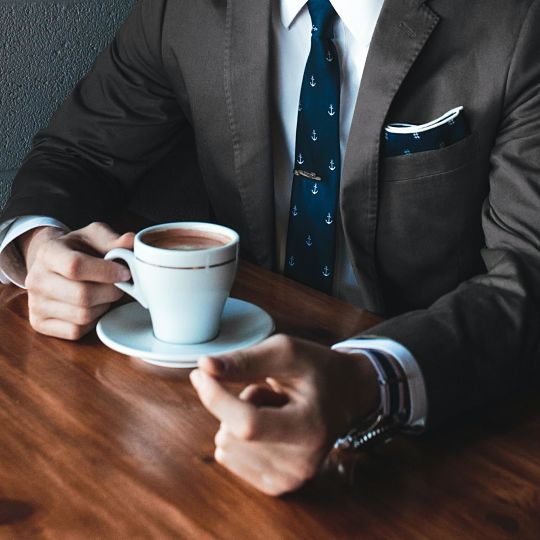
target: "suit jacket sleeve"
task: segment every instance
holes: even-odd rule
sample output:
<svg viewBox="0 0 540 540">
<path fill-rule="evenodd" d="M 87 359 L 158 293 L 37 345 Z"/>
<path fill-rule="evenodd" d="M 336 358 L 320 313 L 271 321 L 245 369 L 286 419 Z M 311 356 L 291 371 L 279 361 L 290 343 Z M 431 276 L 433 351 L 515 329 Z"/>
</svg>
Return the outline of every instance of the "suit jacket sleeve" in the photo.
<svg viewBox="0 0 540 540">
<path fill-rule="evenodd" d="M 94 220 L 106 220 L 110 214 L 125 207 L 138 179 L 178 141 L 178 135 L 187 124 L 174 95 L 162 61 L 162 19 L 164 15 L 164 2 L 160 0 L 143 0 L 138 3 L 112 43 L 98 58 L 92 70 L 57 112 L 48 126 L 35 136 L 32 150 L 25 160 L 13 184 L 11 197 L 1 216 L 2 220 L 23 215 L 48 215 L 76 229 Z"/>
<path fill-rule="evenodd" d="M 491 155 L 490 192 L 484 203 L 481 217 L 485 236 L 485 249 L 481 252 L 487 271 L 463 283 L 455 290 L 442 297 L 427 309 L 407 313 L 379 325 L 368 332 L 393 338 L 407 347 L 417 359 L 425 379 L 429 406 L 428 425 L 433 425 L 450 415 L 490 401 L 518 388 L 523 381 L 538 373 L 540 353 L 540 64 L 538 60 L 540 7 L 536 0 L 531 6 L 521 30 L 508 70 L 503 117 Z"/>
</svg>

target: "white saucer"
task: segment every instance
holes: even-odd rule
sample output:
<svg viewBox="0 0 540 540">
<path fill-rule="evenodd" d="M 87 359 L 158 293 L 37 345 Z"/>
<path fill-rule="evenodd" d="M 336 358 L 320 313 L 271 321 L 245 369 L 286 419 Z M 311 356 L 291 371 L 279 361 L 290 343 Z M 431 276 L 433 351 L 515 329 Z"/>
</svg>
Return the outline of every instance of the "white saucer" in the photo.
<svg viewBox="0 0 540 540">
<path fill-rule="evenodd" d="M 148 363 L 164 367 L 183 368 L 191 368 L 196 366 L 198 357 L 202 355 L 215 355 L 245 348 L 260 342 L 270 335 L 274 329 L 274 323 L 269 314 L 256 305 L 234 298 L 229 298 L 225 305 L 220 333 L 214 340 L 197 345 L 175 345 L 160 341 L 153 334 L 149 312 L 137 302 L 130 303 L 114 309 L 100 319 L 97 326 L 97 334 L 101 341 L 115 351 L 128 355 L 138 357 Z"/>
</svg>

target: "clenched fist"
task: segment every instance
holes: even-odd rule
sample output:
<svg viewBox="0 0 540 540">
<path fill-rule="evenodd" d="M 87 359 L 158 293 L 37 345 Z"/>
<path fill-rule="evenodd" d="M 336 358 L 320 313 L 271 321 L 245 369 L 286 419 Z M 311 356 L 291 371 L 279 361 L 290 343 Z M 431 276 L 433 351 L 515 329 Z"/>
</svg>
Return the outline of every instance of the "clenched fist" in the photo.
<svg viewBox="0 0 540 540">
<path fill-rule="evenodd" d="M 278 334 L 253 347 L 217 357 L 205 357 L 199 360 L 198 368 L 191 373 L 191 380 L 203 404 L 221 423 L 215 439 L 215 460 L 258 489 L 270 495 L 279 495 L 296 489 L 315 475 L 337 437 L 343 434 L 359 420 L 367 417 L 378 408 L 380 399 L 376 373 L 368 359 L 364 355 L 339 353 L 317 344 Z M 223 383 L 238 382 L 247 384 L 239 396 L 234 395 Z"/>
</svg>

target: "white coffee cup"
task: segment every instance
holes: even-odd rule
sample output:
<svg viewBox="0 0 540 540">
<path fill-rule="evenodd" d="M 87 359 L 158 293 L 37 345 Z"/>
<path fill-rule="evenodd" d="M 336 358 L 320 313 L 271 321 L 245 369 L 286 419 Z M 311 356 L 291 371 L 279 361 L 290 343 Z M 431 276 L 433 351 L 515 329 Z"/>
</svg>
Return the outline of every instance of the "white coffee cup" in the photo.
<svg viewBox="0 0 540 540">
<path fill-rule="evenodd" d="M 105 255 L 106 260 L 120 259 L 126 262 L 131 272 L 133 283 L 116 283 L 117 287 L 134 297 L 141 305 L 149 310 L 154 334 L 158 340 L 176 344 L 195 344 L 212 340 L 218 335 L 222 313 L 236 274 L 239 245 L 239 235 L 231 229 L 216 224 L 197 222 L 178 222 L 153 226 L 140 231 L 135 237 L 133 251 L 125 249 L 114 249 Z"/>
</svg>

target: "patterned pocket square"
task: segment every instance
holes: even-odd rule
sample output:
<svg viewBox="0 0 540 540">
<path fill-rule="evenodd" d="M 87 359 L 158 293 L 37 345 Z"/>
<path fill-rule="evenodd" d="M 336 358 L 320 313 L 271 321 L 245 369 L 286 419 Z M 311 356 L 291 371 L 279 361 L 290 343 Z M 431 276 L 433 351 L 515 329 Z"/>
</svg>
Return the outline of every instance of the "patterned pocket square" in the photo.
<svg viewBox="0 0 540 540">
<path fill-rule="evenodd" d="M 430 122 L 420 125 L 397 123 L 388 124 L 384 130 L 385 139 L 384 144 L 384 153 L 385 157 L 410 154 L 443 148 L 451 145 L 465 138 L 470 132 L 465 117 L 462 105 L 449 111 L 440 117 Z"/>
</svg>

